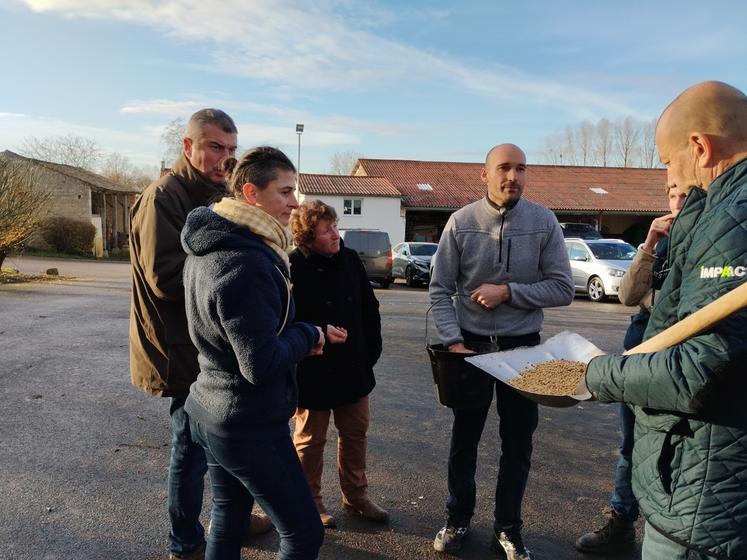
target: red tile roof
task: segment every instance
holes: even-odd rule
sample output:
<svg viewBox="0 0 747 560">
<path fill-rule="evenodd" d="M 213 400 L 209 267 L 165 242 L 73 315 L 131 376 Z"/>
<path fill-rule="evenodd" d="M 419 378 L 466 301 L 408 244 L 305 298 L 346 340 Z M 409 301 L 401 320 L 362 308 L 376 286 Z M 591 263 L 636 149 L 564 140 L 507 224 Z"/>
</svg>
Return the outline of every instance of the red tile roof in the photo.
<svg viewBox="0 0 747 560">
<path fill-rule="evenodd" d="M 664 188 L 666 180 L 666 171 L 662 169 L 579 167 L 529 164 L 524 197 L 556 211 L 606 211 L 648 213 L 659 213 L 668 211 Z M 384 177 L 404 195 L 403 206 L 410 208 L 429 208 L 458 209 L 486 195 L 486 187 L 480 178 L 482 163 L 370 159 L 358 159 L 354 172 L 358 176 L 374 175 Z M 608 194 L 596 194 L 590 188 L 603 188 Z M 421 186 L 425 184 L 431 185 L 432 191 Z"/>
<path fill-rule="evenodd" d="M 354 176 L 311 174 L 301 173 L 299 179 L 299 191 L 305 195 L 333 195 L 338 196 L 342 195 L 365 196 L 392 197 L 402 198 L 402 193 L 393 186 L 386 178 L 369 176 Z"/>
</svg>

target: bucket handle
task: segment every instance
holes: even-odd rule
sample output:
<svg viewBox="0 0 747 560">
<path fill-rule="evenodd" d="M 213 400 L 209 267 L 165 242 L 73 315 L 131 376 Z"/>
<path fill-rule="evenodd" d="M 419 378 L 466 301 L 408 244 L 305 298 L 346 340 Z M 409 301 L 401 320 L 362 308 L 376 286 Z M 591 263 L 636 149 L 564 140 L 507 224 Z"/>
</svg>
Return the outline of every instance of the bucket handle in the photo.
<svg viewBox="0 0 747 560">
<path fill-rule="evenodd" d="M 433 302 L 426 311 L 425 316 L 425 322 L 424 345 L 427 349 L 428 345 L 428 332 L 429 328 L 428 323 L 428 316 L 432 311 L 432 309 L 435 305 L 447 300 L 451 300 L 457 297 L 462 297 L 471 298 L 471 296 L 467 294 L 458 294 L 456 293 L 449 296 L 445 296 Z M 492 309 L 494 320 L 494 327 L 493 332 L 497 331 L 497 319 L 496 308 Z M 493 334 L 489 336 L 491 343 L 497 346 L 497 335 Z"/>
</svg>

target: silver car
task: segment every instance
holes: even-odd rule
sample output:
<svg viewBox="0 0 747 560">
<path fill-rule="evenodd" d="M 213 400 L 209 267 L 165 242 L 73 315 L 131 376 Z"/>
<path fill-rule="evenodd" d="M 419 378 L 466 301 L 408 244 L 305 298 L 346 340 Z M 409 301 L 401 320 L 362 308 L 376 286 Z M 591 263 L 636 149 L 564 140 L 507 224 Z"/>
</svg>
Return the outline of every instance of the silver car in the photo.
<svg viewBox="0 0 747 560">
<path fill-rule="evenodd" d="M 408 286 L 414 286 L 420 284 L 428 284 L 430 280 L 430 274 L 432 258 L 438 248 L 438 244 L 427 242 L 404 242 L 394 246 L 393 251 L 392 274 L 394 278 L 404 278 Z"/>
<path fill-rule="evenodd" d="M 619 290 L 621 278 L 627 270 L 636 253 L 636 249 L 627 242 L 616 239 L 594 239 L 566 238 L 565 243 L 568 251 L 575 289 L 576 293 L 584 293 L 588 294 L 589 299 L 595 302 L 602 302 L 609 296 L 619 297 Z"/>
</svg>

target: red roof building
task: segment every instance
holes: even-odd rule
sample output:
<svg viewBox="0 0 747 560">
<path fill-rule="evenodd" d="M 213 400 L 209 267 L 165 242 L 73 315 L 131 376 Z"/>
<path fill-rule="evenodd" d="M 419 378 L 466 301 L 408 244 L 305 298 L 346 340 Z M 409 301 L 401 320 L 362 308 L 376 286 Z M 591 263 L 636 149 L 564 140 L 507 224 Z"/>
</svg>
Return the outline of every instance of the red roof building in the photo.
<svg viewBox="0 0 747 560">
<path fill-rule="evenodd" d="M 652 217 L 669 212 L 665 193 L 666 171 L 661 169 L 560 166 L 529 164 L 524 197 L 552 209 L 560 221 L 593 223 L 605 234 L 637 241 L 645 234 Z M 480 178 L 483 163 L 375 159 L 361 158 L 355 165 L 353 175 L 357 177 L 384 178 L 403 195 L 402 204 L 406 214 L 405 240 L 437 241 L 450 213 L 486 195 L 486 187 Z"/>
</svg>

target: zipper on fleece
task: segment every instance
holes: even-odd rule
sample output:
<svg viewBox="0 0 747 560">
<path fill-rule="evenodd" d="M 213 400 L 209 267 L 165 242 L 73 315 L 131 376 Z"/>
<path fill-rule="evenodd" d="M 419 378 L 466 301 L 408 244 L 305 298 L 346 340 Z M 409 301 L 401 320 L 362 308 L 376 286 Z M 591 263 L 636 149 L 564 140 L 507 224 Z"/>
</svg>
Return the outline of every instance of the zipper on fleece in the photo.
<svg viewBox="0 0 747 560">
<path fill-rule="evenodd" d="M 501 223 L 499 231 L 499 261 L 497 262 L 501 263 L 502 261 L 502 251 L 503 237 L 502 239 L 505 217 L 505 209 L 502 209 L 504 210 L 500 212 L 501 216 Z"/>
<path fill-rule="evenodd" d="M 512 239 L 510 237 L 508 240 L 507 251 L 506 272 L 508 273 L 510 270 L 510 263 L 511 243 Z"/>
</svg>

